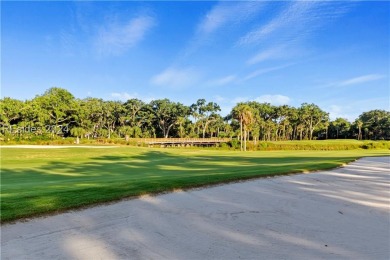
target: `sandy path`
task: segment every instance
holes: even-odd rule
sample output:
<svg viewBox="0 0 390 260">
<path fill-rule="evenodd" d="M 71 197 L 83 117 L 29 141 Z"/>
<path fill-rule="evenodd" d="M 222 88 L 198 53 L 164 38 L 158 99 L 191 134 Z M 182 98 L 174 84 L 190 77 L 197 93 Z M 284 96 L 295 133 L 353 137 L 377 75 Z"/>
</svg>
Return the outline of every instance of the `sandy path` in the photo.
<svg viewBox="0 0 390 260">
<path fill-rule="evenodd" d="M 28 222 L 5 225 L 1 228 L 1 259 L 240 259 L 389 259 L 390 229 L 390 157 L 361 159 L 343 168 L 315 173 L 264 179 L 220 186 L 206 189 L 180 192 L 153 197 L 146 197 L 49 217 L 34 219 Z"/>
</svg>

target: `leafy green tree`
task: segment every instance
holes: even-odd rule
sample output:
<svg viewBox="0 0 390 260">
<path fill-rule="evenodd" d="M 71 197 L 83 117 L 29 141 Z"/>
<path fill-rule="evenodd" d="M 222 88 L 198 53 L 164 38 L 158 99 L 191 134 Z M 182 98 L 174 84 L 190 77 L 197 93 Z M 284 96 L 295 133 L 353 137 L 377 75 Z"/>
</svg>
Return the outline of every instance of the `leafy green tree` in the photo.
<svg viewBox="0 0 390 260">
<path fill-rule="evenodd" d="M 348 123 L 348 120 L 343 118 L 337 118 L 337 119 L 331 122 L 330 125 L 330 130 L 329 134 L 330 134 L 332 138 L 337 138 L 335 139 L 341 138 L 345 138 L 349 137 L 349 133 L 351 125 L 349 121 Z"/>
<path fill-rule="evenodd" d="M 182 117 L 185 117 L 189 115 L 189 108 L 180 103 L 173 102 L 168 99 L 161 99 L 157 100 L 150 101 L 150 109 L 154 116 L 154 120 L 159 129 L 161 130 L 164 138 L 169 138 L 169 133 L 174 126 L 177 125 L 178 120 Z"/>
<path fill-rule="evenodd" d="M 92 137 L 97 138 L 95 137 L 101 136 L 102 132 L 100 131 L 103 127 L 104 121 L 104 102 L 102 99 L 94 98 L 87 98 L 81 101 L 81 108 L 80 108 L 83 112 L 79 114 L 79 125 L 84 128 L 87 132 L 86 134 L 88 138 Z"/>
<path fill-rule="evenodd" d="M 49 89 L 42 95 L 35 98 L 40 106 L 44 109 L 44 112 L 48 113 L 49 117 L 48 116 L 49 121 L 46 123 L 50 123 L 56 125 L 63 123 L 69 122 L 72 118 L 72 112 L 74 112 L 74 106 L 75 98 L 70 92 L 65 89 L 54 87 Z"/>
<path fill-rule="evenodd" d="M 359 117 L 359 120 L 363 123 L 362 127 L 365 129 L 365 135 L 366 139 L 376 139 L 374 140 L 383 139 L 390 139 L 390 113 L 389 111 L 381 110 L 373 110 L 366 112 L 362 113 Z"/>
<path fill-rule="evenodd" d="M 242 150 L 246 150 L 246 142 L 251 139 L 256 143 L 259 140 L 297 140 L 328 137 L 328 131 L 331 138 L 350 138 L 354 136 L 360 139 L 390 139 L 390 112 L 383 110 L 373 110 L 365 112 L 356 119 L 352 125 L 347 120 L 339 118 L 329 123 L 328 113 L 320 109 L 317 105 L 304 103 L 298 108 L 287 106 L 274 106 L 268 103 L 261 103 L 254 101 L 237 104 L 226 118 L 222 118 L 218 113 L 221 108 L 215 103 L 200 99 L 190 107 L 165 99 L 155 100 L 147 104 L 138 99 L 131 99 L 123 103 L 118 101 L 105 101 L 97 98 L 75 99 L 73 95 L 65 89 L 54 87 L 30 100 L 22 101 L 10 98 L 4 98 L 0 100 L 0 124 L 3 128 L 2 134 L 4 134 L 4 126 L 33 127 L 39 129 L 33 135 L 44 135 L 48 132 L 52 138 L 58 133 L 58 129 L 48 126 L 69 125 L 70 133 L 64 132 L 60 135 L 73 135 L 79 139 L 83 136 L 91 138 L 119 136 L 127 138 L 132 137 L 153 137 L 162 136 L 166 138 L 174 136 L 185 137 L 213 136 L 224 137 L 236 137 L 241 140 Z M 18 131 L 13 131 L 7 138 L 23 135 Z"/>
<path fill-rule="evenodd" d="M 138 126 L 136 127 L 141 127 L 142 125 L 145 121 L 145 106 L 146 104 L 142 101 L 138 99 L 130 99 L 124 103 L 124 110 L 125 112 L 122 121 L 126 121 L 124 122 L 132 127 Z"/>
<path fill-rule="evenodd" d="M 107 101 L 103 103 L 103 119 L 102 123 L 104 128 L 107 129 L 107 133 L 108 133 L 107 137 L 111 139 L 111 135 L 114 131 L 119 122 L 119 118 L 120 118 L 124 111 L 124 109 L 122 103 L 118 101 Z"/>
<path fill-rule="evenodd" d="M 270 141 L 272 138 L 272 132 L 275 132 L 276 127 L 276 107 L 268 103 L 261 103 L 254 101 L 253 101 L 245 103 L 247 104 L 252 108 L 254 125 L 253 125 L 252 129 L 254 129 L 258 128 L 260 136 L 258 137 L 262 139 L 262 140 L 266 140 Z"/>
<path fill-rule="evenodd" d="M 7 126 L 11 125 L 16 124 L 21 120 L 22 115 L 21 113 L 24 107 L 24 103 L 22 101 L 15 99 L 7 97 L 6 97 L 0 100 L 0 122 L 1 126 Z"/>
<path fill-rule="evenodd" d="M 302 121 L 303 121 L 309 135 L 308 134 L 308 139 L 311 140 L 313 139 L 313 133 L 316 127 L 320 125 L 322 123 L 324 123 L 329 120 L 328 117 L 329 117 L 328 113 L 327 113 L 320 109 L 317 105 L 313 104 L 303 103 L 299 109 L 299 116 Z"/>
<path fill-rule="evenodd" d="M 205 99 L 198 99 L 196 103 L 191 105 L 190 107 L 191 113 L 196 121 L 195 124 L 199 124 L 201 126 L 202 130 L 202 137 L 205 138 L 206 132 L 208 127 L 210 123 L 215 121 L 218 120 L 218 116 L 217 112 L 221 111 L 220 106 L 217 104 L 213 102 L 209 102 L 207 103 Z"/>
<path fill-rule="evenodd" d="M 209 123 L 208 128 L 207 134 L 208 133 L 210 137 L 217 137 L 219 136 L 221 131 L 224 131 L 225 127 L 225 122 L 223 118 L 218 114 L 216 114 L 214 118 L 214 120 L 210 121 L 210 125 Z"/>
</svg>

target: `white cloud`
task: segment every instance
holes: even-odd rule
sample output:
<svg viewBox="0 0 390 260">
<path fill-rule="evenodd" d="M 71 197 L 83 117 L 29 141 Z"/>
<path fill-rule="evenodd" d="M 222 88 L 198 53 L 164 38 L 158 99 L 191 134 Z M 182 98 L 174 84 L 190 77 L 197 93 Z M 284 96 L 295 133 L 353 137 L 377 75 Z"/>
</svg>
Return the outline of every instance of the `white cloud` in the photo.
<svg viewBox="0 0 390 260">
<path fill-rule="evenodd" d="M 193 36 L 189 42 L 188 46 L 184 49 L 181 55 L 181 59 L 184 59 L 196 51 L 202 45 L 209 42 L 213 34 L 231 28 L 254 18 L 265 5 L 265 3 L 260 1 L 240 1 L 236 2 L 228 1 L 221 1 L 213 6 L 210 11 L 205 14 L 197 25 Z"/>
<path fill-rule="evenodd" d="M 331 120 L 335 120 L 337 118 L 344 118 L 350 120 L 351 120 L 355 117 L 353 116 L 352 116 L 347 113 L 345 113 L 346 111 L 350 112 L 350 107 L 342 107 L 338 105 L 330 105 L 328 110 L 329 116 Z"/>
<path fill-rule="evenodd" d="M 305 37 L 323 25 L 344 14 L 351 5 L 350 3 L 349 5 L 339 2 L 329 1 L 295 1 L 293 2 L 288 2 L 287 8 L 284 8 L 282 12 L 270 21 L 247 33 L 237 42 L 240 44 L 246 44 L 263 42 L 270 39 L 272 35 L 276 37 L 272 38 L 281 41 L 293 41 Z"/>
<path fill-rule="evenodd" d="M 335 81 L 320 85 L 321 86 L 317 86 L 317 88 L 329 88 L 346 87 L 348 86 L 361 84 L 386 78 L 386 76 L 385 75 L 377 74 L 367 74 L 369 75 L 364 75 L 348 79 L 344 80 Z"/>
<path fill-rule="evenodd" d="M 229 115 L 231 111 L 233 106 L 231 106 L 227 105 L 229 106 L 223 105 L 219 107 L 221 108 L 220 115 L 223 116 L 223 117 L 228 115 L 228 113 Z"/>
<path fill-rule="evenodd" d="M 277 46 L 279 47 L 273 47 L 262 51 L 258 53 L 252 57 L 247 61 L 247 64 L 251 64 L 250 65 L 265 61 L 266 60 L 272 59 L 280 57 L 284 54 L 284 48 L 281 46 Z"/>
<path fill-rule="evenodd" d="M 143 16 L 139 16 L 128 21 L 124 23 L 110 22 L 104 25 L 99 29 L 95 43 L 97 50 L 99 54 L 108 55 L 117 55 L 122 53 L 126 51 L 137 44 L 142 41 L 148 31 L 156 24 L 154 18 L 150 16 L 147 15 Z"/>
<path fill-rule="evenodd" d="M 289 104 L 291 100 L 288 96 L 280 95 L 279 94 L 273 95 L 268 94 L 266 95 L 262 95 L 258 97 L 254 98 L 250 97 L 237 97 L 232 100 L 231 101 L 232 104 L 236 104 L 242 102 L 247 102 L 252 100 L 255 101 L 262 103 L 270 103 L 274 105 L 284 105 Z"/>
<path fill-rule="evenodd" d="M 221 2 L 217 4 L 207 13 L 198 26 L 197 30 L 199 34 L 209 34 L 214 32 L 224 26 L 229 25 L 235 24 L 246 21 L 254 17 L 262 8 L 264 4 L 260 2 L 254 2 Z"/>
<path fill-rule="evenodd" d="M 337 118 L 343 118 L 348 119 L 351 123 L 360 115 L 364 112 L 372 110 L 377 109 L 389 110 L 389 104 L 390 106 L 388 95 L 388 91 L 386 94 L 379 97 L 362 99 L 350 98 L 341 97 L 336 99 L 330 100 L 324 100 L 325 104 L 318 104 L 325 109 L 324 110 L 328 112 L 331 120 L 335 120 Z"/>
<path fill-rule="evenodd" d="M 221 86 L 226 85 L 233 82 L 237 79 L 237 76 L 235 75 L 229 75 L 227 76 L 213 80 L 209 81 L 207 84 L 208 85 L 213 86 Z"/>
<path fill-rule="evenodd" d="M 258 45 L 262 47 L 261 51 L 253 55 L 248 59 L 246 63 L 251 65 L 270 60 L 283 59 L 294 59 L 301 58 L 310 54 L 313 50 L 307 42 L 310 37 L 313 37 L 314 33 L 340 16 L 349 10 L 353 4 L 333 1 L 286 1 L 281 4 L 281 11 L 275 15 L 268 21 L 264 22 L 243 35 L 237 42 L 238 46 L 253 45 Z M 247 78 L 253 78 L 250 74 Z M 253 76 L 256 76 L 256 72 L 254 72 Z M 261 70 L 258 73 L 263 74 Z"/>
<path fill-rule="evenodd" d="M 116 100 L 125 101 L 129 100 L 130 99 L 138 99 L 143 101 L 147 103 L 151 102 L 153 100 L 161 99 L 161 97 L 150 96 L 142 96 L 135 92 L 131 94 L 130 94 L 126 92 L 114 92 L 109 95 Z"/>
<path fill-rule="evenodd" d="M 350 122 L 353 122 L 364 110 L 364 108 L 362 109 L 357 110 L 355 106 L 347 105 L 348 106 L 342 105 L 343 106 L 337 105 L 331 105 L 325 109 L 329 114 L 330 121 L 331 120 L 336 120 L 337 118 L 341 118 L 346 119 Z"/>
<path fill-rule="evenodd" d="M 370 75 L 365 75 L 349 79 L 343 81 L 338 84 L 340 86 L 345 86 L 359 84 L 367 82 L 374 81 L 381 79 L 385 77 L 384 75 L 374 74 L 368 74 Z"/>
<path fill-rule="evenodd" d="M 226 99 L 224 97 L 217 95 L 215 96 L 214 97 L 215 101 L 218 102 L 224 102 Z"/>
<path fill-rule="evenodd" d="M 126 101 L 130 99 L 138 98 L 138 94 L 137 93 L 129 94 L 126 92 L 119 93 L 117 92 L 113 92 L 112 94 L 111 92 L 111 97 L 115 98 L 116 99 L 122 101 Z"/>
<path fill-rule="evenodd" d="M 246 63 L 249 65 L 253 65 L 259 63 L 270 60 L 290 59 L 292 58 L 301 57 L 306 55 L 311 52 L 310 51 L 307 47 L 303 48 L 302 46 L 298 46 L 298 44 L 290 44 L 288 45 L 282 44 L 267 48 L 260 51 L 248 59 Z"/>
<path fill-rule="evenodd" d="M 250 100 L 250 98 L 246 97 L 237 97 L 232 100 L 231 101 L 232 104 L 238 104 L 236 103 L 246 102 Z"/>
<path fill-rule="evenodd" d="M 194 84 L 199 81 L 200 77 L 200 73 L 194 69 L 192 68 L 179 69 L 175 68 L 167 68 L 167 69 L 156 75 L 152 77 L 151 82 L 153 85 L 168 86 L 174 88 L 180 88 L 190 86 Z"/>
<path fill-rule="evenodd" d="M 263 25 L 256 29 L 251 31 L 244 36 L 240 39 L 239 43 L 244 44 L 252 43 L 259 41 L 263 39 L 270 34 L 285 27 L 294 26 L 299 26 L 299 21 L 301 25 L 302 24 L 307 13 L 313 6 L 314 2 L 300 2 L 296 2 L 292 4 L 279 15 L 272 20 L 268 24 Z"/>
<path fill-rule="evenodd" d="M 290 102 L 290 98 L 288 96 L 280 95 L 263 95 L 256 98 L 255 101 L 262 103 L 267 102 L 265 103 L 269 103 L 273 105 L 285 105 L 289 103 Z"/>
<path fill-rule="evenodd" d="M 290 66 L 294 64 L 286 64 L 284 65 L 278 66 L 266 68 L 259 69 L 251 73 L 245 77 L 244 77 L 243 81 L 245 81 L 259 76 L 270 72 L 282 69 Z"/>
<path fill-rule="evenodd" d="M 60 44 L 61 46 L 61 53 L 67 56 L 74 56 L 77 54 L 76 50 L 78 49 L 77 42 L 76 38 L 74 34 L 66 31 L 61 31 L 59 35 Z"/>
</svg>

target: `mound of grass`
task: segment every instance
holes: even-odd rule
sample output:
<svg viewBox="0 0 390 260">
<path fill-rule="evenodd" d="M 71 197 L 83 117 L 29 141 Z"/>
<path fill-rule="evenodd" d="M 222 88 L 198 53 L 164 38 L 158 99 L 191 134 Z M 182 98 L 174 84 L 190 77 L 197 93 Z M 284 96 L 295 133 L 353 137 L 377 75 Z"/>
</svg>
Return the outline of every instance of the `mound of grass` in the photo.
<svg viewBox="0 0 390 260">
<path fill-rule="evenodd" d="M 345 150 L 368 149 L 390 149 L 390 141 L 369 141 L 347 140 L 314 140 L 310 141 L 305 140 L 301 141 L 285 141 L 263 142 L 257 142 L 256 144 L 253 142 L 249 142 L 247 145 L 248 150 L 255 150 L 259 151 L 264 150 L 317 150 L 330 151 Z"/>
<path fill-rule="evenodd" d="M 262 141 L 254 143 L 253 141 L 247 142 L 247 150 L 252 151 L 291 150 L 321 150 L 328 151 L 343 150 L 366 149 L 390 149 L 390 141 L 376 141 L 366 140 L 362 141 L 350 139 L 339 139 L 335 140 L 305 140 L 283 141 Z M 0 144 L 9 145 L 25 144 L 34 145 L 66 145 L 75 144 L 76 139 L 72 137 L 51 139 L 43 136 L 37 136 L 29 138 L 16 138 L 8 140 L 0 141 Z M 88 139 L 82 138 L 79 143 L 86 145 L 116 145 L 125 146 L 148 147 L 147 143 L 142 142 L 142 139 L 131 139 L 127 141 L 122 138 L 112 138 Z M 218 145 L 217 149 L 222 150 L 240 150 L 240 142 L 235 138 L 226 143 L 222 143 Z M 214 149 L 216 148 L 212 147 L 210 148 Z"/>
<path fill-rule="evenodd" d="M 117 200 L 122 198 L 162 192 L 246 179 L 333 168 L 349 162 L 363 156 L 389 155 L 389 151 L 369 150 L 339 151 L 292 151 L 242 152 L 196 149 L 155 149 L 121 147 L 106 149 L 74 148 L 52 149 L 27 149 L 5 148 L 1 149 L 1 221 L 5 222 L 27 217 L 35 216 L 103 202 Z"/>
</svg>

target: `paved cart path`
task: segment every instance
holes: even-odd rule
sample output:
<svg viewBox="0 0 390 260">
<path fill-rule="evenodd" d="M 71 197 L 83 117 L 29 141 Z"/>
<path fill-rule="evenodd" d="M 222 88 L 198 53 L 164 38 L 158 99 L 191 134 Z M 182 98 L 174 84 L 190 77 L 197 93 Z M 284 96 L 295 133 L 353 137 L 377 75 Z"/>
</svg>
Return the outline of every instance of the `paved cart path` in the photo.
<svg viewBox="0 0 390 260">
<path fill-rule="evenodd" d="M 390 259 L 390 157 L 363 158 L 336 170 L 264 179 L 225 185 L 199 190 L 172 193 L 155 197 L 145 197 L 58 215 L 5 225 L 1 226 L 1 259 L 255 259 Z"/>
</svg>

